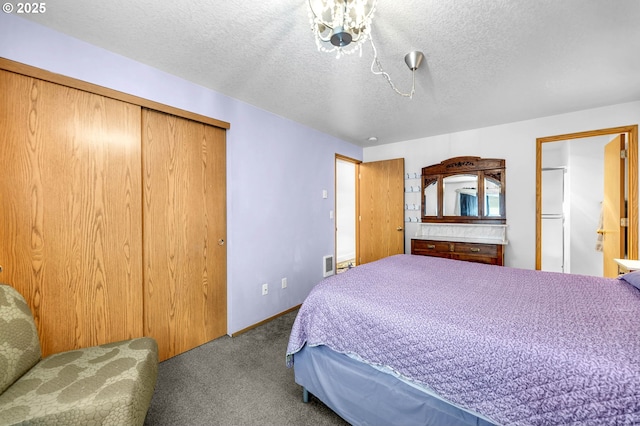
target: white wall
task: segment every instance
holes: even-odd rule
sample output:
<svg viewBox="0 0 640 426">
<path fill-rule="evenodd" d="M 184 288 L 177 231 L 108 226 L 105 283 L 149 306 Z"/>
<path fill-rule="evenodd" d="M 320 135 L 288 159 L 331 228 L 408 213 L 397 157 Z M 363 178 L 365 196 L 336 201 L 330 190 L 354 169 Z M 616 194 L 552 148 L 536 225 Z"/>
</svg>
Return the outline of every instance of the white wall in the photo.
<svg viewBox="0 0 640 426">
<path fill-rule="evenodd" d="M 420 172 L 422 167 L 437 163 L 450 157 L 463 156 L 476 156 L 488 158 L 506 158 L 506 192 L 507 234 L 509 242 L 506 248 L 505 257 L 505 265 L 530 269 L 535 269 L 535 203 L 536 177 L 535 170 L 536 152 L 536 138 L 640 123 L 640 101 L 629 103 L 489 127 L 384 145 L 364 148 L 364 161 L 372 161 L 404 157 L 406 173 Z M 410 251 L 410 240 L 417 227 L 415 223 L 406 223 L 406 252 Z"/>
<path fill-rule="evenodd" d="M 334 209 L 334 164 L 335 152 L 355 159 L 362 159 L 361 148 L 187 81 L 12 15 L 0 14 L 0 56 L 9 59 L 228 122 L 232 125 L 227 134 L 227 236 L 228 333 L 236 332 L 301 303 L 314 285 L 322 279 L 322 256 L 334 253 L 334 222 L 329 216 L 329 211 Z M 270 292 L 265 297 L 261 295 L 261 283 L 270 283 Z M 288 280 L 288 289 L 281 289 L 280 281 L 285 276 Z M 328 198 L 322 199 L 322 189 L 328 190 Z"/>
<path fill-rule="evenodd" d="M 571 189 L 570 213 L 571 217 L 570 224 L 571 239 L 570 244 L 570 261 L 571 267 L 569 272 L 579 274 L 598 276 L 603 276 L 603 257 L 602 252 L 596 251 L 597 230 L 599 226 L 601 203 L 604 197 L 604 156 L 604 147 L 611 137 L 601 137 L 573 140 L 569 142 L 568 173 Z"/>
</svg>

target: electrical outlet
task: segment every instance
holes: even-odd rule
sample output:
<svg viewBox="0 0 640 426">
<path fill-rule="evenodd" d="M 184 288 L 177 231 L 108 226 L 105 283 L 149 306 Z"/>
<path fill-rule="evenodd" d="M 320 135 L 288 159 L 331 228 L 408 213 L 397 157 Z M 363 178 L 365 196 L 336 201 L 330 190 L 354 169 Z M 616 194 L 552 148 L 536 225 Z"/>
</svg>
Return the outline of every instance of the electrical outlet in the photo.
<svg viewBox="0 0 640 426">
<path fill-rule="evenodd" d="M 287 278 L 285 277 L 286 278 L 282 278 L 281 283 L 282 290 L 283 289 L 287 288 Z"/>
<path fill-rule="evenodd" d="M 262 285 L 262 294 L 263 296 L 268 294 L 268 284 L 266 283 Z"/>
</svg>

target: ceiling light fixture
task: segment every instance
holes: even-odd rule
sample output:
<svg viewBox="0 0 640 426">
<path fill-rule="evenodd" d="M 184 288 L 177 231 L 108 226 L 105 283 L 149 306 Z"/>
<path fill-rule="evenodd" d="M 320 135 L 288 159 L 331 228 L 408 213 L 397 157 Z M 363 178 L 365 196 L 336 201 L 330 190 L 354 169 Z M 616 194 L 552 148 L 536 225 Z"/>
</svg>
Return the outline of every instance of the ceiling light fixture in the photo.
<svg viewBox="0 0 640 426">
<path fill-rule="evenodd" d="M 309 16 L 318 49 L 324 52 L 337 52 L 337 57 L 357 51 L 361 51 L 362 44 L 370 37 L 371 22 L 375 11 L 376 0 L 309 0 Z"/>
<path fill-rule="evenodd" d="M 405 57 L 405 62 L 412 72 L 412 90 L 408 93 L 403 93 L 397 89 L 388 73 L 385 72 L 378 58 L 377 51 L 371 36 L 371 25 L 376 6 L 376 0 L 308 0 L 309 8 L 309 16 L 318 49 L 323 52 L 336 52 L 336 58 L 358 51 L 362 55 L 362 44 L 369 40 L 375 56 L 371 65 L 371 72 L 384 77 L 395 92 L 402 96 L 411 98 L 415 92 L 415 72 L 420 66 L 424 58 L 423 52 L 417 51 L 410 52 Z"/>
</svg>

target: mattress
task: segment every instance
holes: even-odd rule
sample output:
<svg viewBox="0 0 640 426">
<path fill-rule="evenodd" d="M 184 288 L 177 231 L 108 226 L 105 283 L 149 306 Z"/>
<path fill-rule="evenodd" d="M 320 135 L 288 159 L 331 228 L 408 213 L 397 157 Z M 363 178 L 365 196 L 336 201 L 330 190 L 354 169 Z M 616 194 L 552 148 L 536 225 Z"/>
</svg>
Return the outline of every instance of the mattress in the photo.
<svg viewBox="0 0 640 426">
<path fill-rule="evenodd" d="M 293 327 L 287 351 L 289 363 L 294 362 L 294 356 L 302 347 L 324 345 L 336 352 L 353 356 L 365 363 L 389 369 L 406 380 L 430 390 L 446 401 L 501 424 L 640 424 L 640 338 L 637 321 L 640 316 L 640 291 L 621 280 L 543 272 L 410 255 L 398 255 L 360 266 L 324 280 L 313 289 L 301 308 Z"/>
</svg>

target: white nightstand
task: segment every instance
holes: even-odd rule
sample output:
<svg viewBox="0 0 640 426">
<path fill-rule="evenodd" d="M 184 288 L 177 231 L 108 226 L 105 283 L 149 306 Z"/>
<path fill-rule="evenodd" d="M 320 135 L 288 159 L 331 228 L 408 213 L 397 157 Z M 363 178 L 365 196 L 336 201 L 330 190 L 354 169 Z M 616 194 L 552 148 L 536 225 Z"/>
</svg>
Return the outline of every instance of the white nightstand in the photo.
<svg viewBox="0 0 640 426">
<path fill-rule="evenodd" d="M 618 259 L 614 259 L 614 260 L 618 265 L 619 273 L 626 273 L 638 270 L 640 270 L 640 260 Z"/>
</svg>

